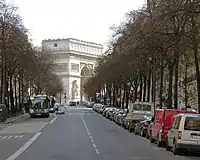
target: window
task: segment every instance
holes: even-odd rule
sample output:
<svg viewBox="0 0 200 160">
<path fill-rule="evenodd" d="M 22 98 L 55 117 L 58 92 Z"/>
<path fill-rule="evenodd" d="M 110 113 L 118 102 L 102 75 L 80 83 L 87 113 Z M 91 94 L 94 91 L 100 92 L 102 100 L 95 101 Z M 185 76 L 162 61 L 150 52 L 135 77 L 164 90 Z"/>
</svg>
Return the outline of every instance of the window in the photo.
<svg viewBox="0 0 200 160">
<path fill-rule="evenodd" d="M 174 128 L 175 129 L 179 129 L 180 122 L 181 120 L 181 116 L 177 116 L 179 117 L 176 117 L 176 122 Z"/>
<path fill-rule="evenodd" d="M 54 43 L 54 47 L 57 47 L 58 46 L 57 43 Z"/>
<path fill-rule="evenodd" d="M 143 111 L 151 111 L 151 105 L 143 105 Z"/>
<path fill-rule="evenodd" d="M 141 104 L 133 104 L 133 110 L 142 110 L 142 108 Z"/>
<path fill-rule="evenodd" d="M 175 118 L 172 125 L 172 129 L 178 129 L 180 124 L 181 118 L 181 116 L 177 116 L 179 117 L 175 117 Z"/>
<path fill-rule="evenodd" d="M 200 131 L 200 118 L 196 117 L 186 117 L 184 126 L 184 130 L 196 131 Z"/>
</svg>

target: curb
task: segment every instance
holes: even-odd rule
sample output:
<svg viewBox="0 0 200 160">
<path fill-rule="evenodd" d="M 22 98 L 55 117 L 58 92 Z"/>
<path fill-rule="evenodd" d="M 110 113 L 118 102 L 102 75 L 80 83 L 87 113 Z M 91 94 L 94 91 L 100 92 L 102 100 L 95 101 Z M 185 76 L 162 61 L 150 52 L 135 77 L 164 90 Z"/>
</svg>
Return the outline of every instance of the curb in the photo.
<svg viewBox="0 0 200 160">
<path fill-rule="evenodd" d="M 23 115 L 18 116 L 12 119 L 6 121 L 2 124 L 8 124 L 20 119 L 25 117 L 26 115 L 27 117 L 27 114 L 23 114 Z"/>
</svg>

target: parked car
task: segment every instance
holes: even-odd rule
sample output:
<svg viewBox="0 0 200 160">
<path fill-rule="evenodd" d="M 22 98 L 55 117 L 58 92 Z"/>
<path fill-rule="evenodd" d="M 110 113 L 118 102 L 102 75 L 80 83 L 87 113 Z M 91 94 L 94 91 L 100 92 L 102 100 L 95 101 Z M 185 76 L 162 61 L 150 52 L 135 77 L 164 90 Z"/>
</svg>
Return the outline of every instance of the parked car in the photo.
<svg viewBox="0 0 200 160">
<path fill-rule="evenodd" d="M 125 120 L 125 126 L 126 124 L 125 128 L 127 128 L 130 132 L 134 131 L 135 127 L 135 124 L 138 123 L 141 118 L 145 116 L 149 116 L 149 117 L 154 115 L 155 108 L 154 103 L 144 102 L 136 102 L 134 103 L 130 103 L 128 107 L 129 107 L 129 111 Z"/>
<path fill-rule="evenodd" d="M 0 119 L 3 123 L 4 122 L 7 120 L 8 112 L 7 108 L 5 104 L 0 104 Z"/>
<path fill-rule="evenodd" d="M 166 109 L 157 109 L 155 112 L 155 116 L 152 126 L 152 130 L 149 138 L 151 143 L 153 143 L 155 140 L 157 143 L 158 148 L 160 146 L 166 142 L 166 138 L 168 131 L 168 129 L 171 125 L 175 116 L 178 114 L 185 113 L 191 113 L 196 114 L 196 112 L 184 110 Z"/>
<path fill-rule="evenodd" d="M 104 106 L 100 103 L 95 103 L 93 106 L 93 110 L 97 112 L 99 112 L 100 107 Z"/>
<path fill-rule="evenodd" d="M 200 114 L 179 114 L 175 116 L 173 123 L 170 127 L 168 131 L 168 134 L 166 140 L 166 150 L 170 150 L 170 148 L 173 148 L 173 153 L 176 154 L 181 154 L 181 150 L 186 149 L 186 150 L 195 151 L 200 151 Z"/>
<path fill-rule="evenodd" d="M 137 123 L 135 129 L 134 133 L 137 135 L 138 134 L 143 137 L 146 137 L 147 133 L 148 126 L 151 122 L 152 117 L 145 117 L 147 116 L 143 117 L 140 121 L 140 122 Z"/>
<path fill-rule="evenodd" d="M 151 122 L 152 123 L 149 123 L 147 127 L 147 131 L 146 138 L 149 139 L 150 135 L 151 135 L 153 122 L 154 117 L 152 117 Z"/>
</svg>

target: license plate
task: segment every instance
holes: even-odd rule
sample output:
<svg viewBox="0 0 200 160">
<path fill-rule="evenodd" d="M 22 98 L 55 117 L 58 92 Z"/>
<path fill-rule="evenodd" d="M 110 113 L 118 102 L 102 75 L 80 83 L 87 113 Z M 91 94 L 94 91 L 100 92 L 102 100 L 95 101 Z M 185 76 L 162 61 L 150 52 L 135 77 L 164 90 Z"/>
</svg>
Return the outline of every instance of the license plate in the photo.
<svg viewBox="0 0 200 160">
<path fill-rule="evenodd" d="M 37 114 L 38 116 L 42 114 Z"/>
</svg>

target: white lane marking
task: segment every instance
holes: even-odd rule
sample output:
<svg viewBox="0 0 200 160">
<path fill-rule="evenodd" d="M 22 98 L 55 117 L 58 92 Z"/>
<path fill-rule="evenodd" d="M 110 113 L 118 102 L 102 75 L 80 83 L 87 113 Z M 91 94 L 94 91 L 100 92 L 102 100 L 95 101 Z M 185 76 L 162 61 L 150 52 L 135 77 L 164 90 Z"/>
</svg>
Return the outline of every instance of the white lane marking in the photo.
<svg viewBox="0 0 200 160">
<path fill-rule="evenodd" d="M 1 139 L 5 139 L 9 136 L 5 136 Z"/>
<path fill-rule="evenodd" d="M 48 123 L 52 124 L 57 118 L 57 116 L 56 116 Z"/>
<path fill-rule="evenodd" d="M 100 153 L 93 139 L 89 130 L 83 117 L 82 116 L 82 120 L 85 127 L 87 133 L 92 143 L 92 145 L 96 153 L 96 154 L 100 154 Z"/>
<path fill-rule="evenodd" d="M 20 138 L 20 139 L 24 137 L 24 135 L 22 135 L 18 137 Z"/>
<path fill-rule="evenodd" d="M 30 148 L 30 146 L 41 134 L 41 132 L 36 133 L 29 141 L 28 141 L 18 150 L 12 155 L 8 158 L 5 160 L 16 160 L 22 153 L 28 149 L 29 146 Z"/>
<path fill-rule="evenodd" d="M 14 139 L 18 138 L 20 136 L 14 136 Z"/>
<path fill-rule="evenodd" d="M 14 136 L 8 136 L 7 140 L 8 139 L 10 139 Z"/>
<path fill-rule="evenodd" d="M 148 160 L 150 158 L 146 157 L 133 157 L 130 159 L 135 160 Z"/>
</svg>

